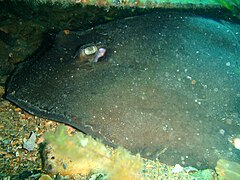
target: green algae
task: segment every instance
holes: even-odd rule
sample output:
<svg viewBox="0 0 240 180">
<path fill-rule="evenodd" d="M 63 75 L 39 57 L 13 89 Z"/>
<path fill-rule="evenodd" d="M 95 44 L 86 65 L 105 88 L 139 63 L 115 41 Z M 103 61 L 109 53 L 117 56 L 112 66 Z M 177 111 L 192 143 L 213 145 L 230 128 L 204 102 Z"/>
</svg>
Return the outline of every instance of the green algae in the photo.
<svg viewBox="0 0 240 180">
<path fill-rule="evenodd" d="M 240 15 L 240 1 L 238 0 L 227 0 L 229 1 L 225 0 L 217 0 L 219 4 L 232 12 L 235 16 Z"/>
<path fill-rule="evenodd" d="M 240 164 L 235 162 L 226 160 L 224 159 L 220 159 L 217 163 L 217 164 L 216 168 L 215 168 L 218 175 L 219 175 L 219 179 L 230 180 L 236 180 L 240 179 Z"/>
</svg>

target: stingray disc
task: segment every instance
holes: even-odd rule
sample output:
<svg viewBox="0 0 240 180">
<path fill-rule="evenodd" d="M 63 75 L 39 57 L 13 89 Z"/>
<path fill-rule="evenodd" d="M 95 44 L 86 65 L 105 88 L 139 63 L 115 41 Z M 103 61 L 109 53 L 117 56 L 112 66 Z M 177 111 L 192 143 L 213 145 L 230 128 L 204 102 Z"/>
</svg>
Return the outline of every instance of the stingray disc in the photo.
<svg viewBox="0 0 240 180">
<path fill-rule="evenodd" d="M 32 114 L 68 124 L 96 138 L 100 138 L 106 143 L 113 146 L 121 145 L 133 152 L 152 159 L 158 158 L 163 162 L 170 164 L 180 163 L 199 167 L 214 166 L 218 158 L 239 159 L 239 155 L 231 151 L 232 145 L 228 140 L 229 135 L 236 133 L 239 127 L 240 93 L 239 46 L 240 26 L 221 20 L 217 21 L 189 14 L 184 14 L 176 12 L 157 12 L 151 14 L 119 20 L 95 27 L 86 31 L 74 32 L 67 34 L 60 32 L 57 36 L 52 48 L 37 60 L 30 60 L 18 66 L 9 80 L 6 98 Z M 104 48 L 107 52 L 95 63 L 93 62 L 100 48 Z M 226 124 L 225 119 L 231 119 L 232 124 Z"/>
</svg>

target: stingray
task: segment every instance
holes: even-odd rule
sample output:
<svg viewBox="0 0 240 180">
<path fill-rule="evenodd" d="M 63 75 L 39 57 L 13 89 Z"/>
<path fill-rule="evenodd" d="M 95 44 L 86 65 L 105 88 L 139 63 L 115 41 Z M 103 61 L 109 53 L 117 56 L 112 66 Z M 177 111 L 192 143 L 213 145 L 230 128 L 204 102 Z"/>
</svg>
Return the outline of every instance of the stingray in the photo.
<svg viewBox="0 0 240 180">
<path fill-rule="evenodd" d="M 155 12 L 148 14 L 124 19 L 103 24 L 84 31 L 63 31 L 56 34 L 53 45 L 46 51 L 39 56 L 18 65 L 9 80 L 7 87 L 6 98 L 20 107 L 32 114 L 70 125 L 85 133 L 90 135 L 113 147 L 122 146 L 134 153 L 140 153 L 143 157 L 154 159 L 173 165 L 177 163 L 201 168 L 206 167 L 214 167 L 217 160 L 223 158 L 236 161 L 240 160 L 239 150 L 235 149 L 229 140 L 233 136 L 239 135 L 240 113 L 240 43 L 240 25 L 222 20 L 216 20 L 188 13 L 174 12 Z"/>
</svg>

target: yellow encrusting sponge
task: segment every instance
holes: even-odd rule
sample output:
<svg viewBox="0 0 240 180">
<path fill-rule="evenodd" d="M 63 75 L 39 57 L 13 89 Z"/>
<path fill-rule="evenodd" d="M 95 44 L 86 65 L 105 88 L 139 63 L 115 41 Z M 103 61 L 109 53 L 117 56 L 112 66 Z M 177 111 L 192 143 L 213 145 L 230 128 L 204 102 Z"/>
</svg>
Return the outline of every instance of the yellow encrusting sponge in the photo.
<svg viewBox="0 0 240 180">
<path fill-rule="evenodd" d="M 92 172 L 103 172 L 107 174 L 108 179 L 114 180 L 115 179 L 124 179 L 129 180 L 140 179 L 143 163 L 140 155 L 133 156 L 125 149 L 120 147 L 115 150 L 108 148 L 98 141 L 94 139 L 79 132 L 71 136 L 67 134 L 66 128 L 63 126 L 59 126 L 55 133 L 51 132 L 46 133 L 44 138 L 47 144 L 44 155 L 45 155 L 45 170 L 51 174 L 72 175 L 76 174 L 87 175 Z"/>
</svg>

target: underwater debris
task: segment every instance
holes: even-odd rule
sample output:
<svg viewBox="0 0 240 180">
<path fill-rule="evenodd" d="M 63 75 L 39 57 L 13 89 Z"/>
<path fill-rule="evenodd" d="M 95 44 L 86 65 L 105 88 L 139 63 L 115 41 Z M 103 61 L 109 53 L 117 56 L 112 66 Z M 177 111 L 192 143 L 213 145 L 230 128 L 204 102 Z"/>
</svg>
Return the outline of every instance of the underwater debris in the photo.
<svg viewBox="0 0 240 180">
<path fill-rule="evenodd" d="M 77 133 L 71 136 L 67 135 L 66 127 L 62 126 L 59 126 L 55 133 L 49 132 L 45 134 L 45 140 L 47 144 L 45 151 L 45 170 L 51 174 L 72 175 L 76 174 L 87 175 L 93 172 L 103 172 L 107 174 L 107 178 L 112 180 L 117 179 L 139 179 L 142 168 L 142 160 L 139 155 L 133 156 L 128 151 L 123 148 L 119 147 L 114 150 L 107 149 L 103 144 L 97 141 L 92 138 L 81 133 Z"/>
<path fill-rule="evenodd" d="M 177 164 L 176 164 L 172 170 L 171 172 L 174 173 L 178 173 L 183 171 L 184 169 L 181 165 Z"/>
<path fill-rule="evenodd" d="M 227 180 L 227 179 L 231 180 L 235 180 L 240 179 L 240 164 L 235 162 L 222 159 L 220 159 L 217 163 L 217 164 L 216 168 L 215 168 L 218 175 L 222 178 Z"/>
<path fill-rule="evenodd" d="M 28 140 L 24 139 L 23 142 L 23 149 L 25 149 L 29 151 L 32 151 L 34 149 L 36 140 L 36 134 L 33 132 L 32 132 Z"/>
</svg>

